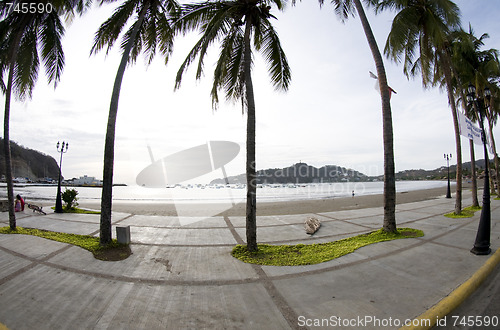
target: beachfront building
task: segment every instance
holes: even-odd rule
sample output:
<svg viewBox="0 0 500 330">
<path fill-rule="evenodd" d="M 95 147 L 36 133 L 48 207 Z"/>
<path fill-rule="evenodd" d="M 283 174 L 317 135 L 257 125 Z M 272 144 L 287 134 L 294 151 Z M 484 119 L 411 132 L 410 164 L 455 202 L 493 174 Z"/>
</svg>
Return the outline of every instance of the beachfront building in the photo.
<svg viewBox="0 0 500 330">
<path fill-rule="evenodd" d="M 102 181 L 97 179 L 94 178 L 96 177 L 90 177 L 86 175 L 83 176 L 78 179 L 73 180 L 73 185 L 82 186 L 102 186 Z"/>
</svg>

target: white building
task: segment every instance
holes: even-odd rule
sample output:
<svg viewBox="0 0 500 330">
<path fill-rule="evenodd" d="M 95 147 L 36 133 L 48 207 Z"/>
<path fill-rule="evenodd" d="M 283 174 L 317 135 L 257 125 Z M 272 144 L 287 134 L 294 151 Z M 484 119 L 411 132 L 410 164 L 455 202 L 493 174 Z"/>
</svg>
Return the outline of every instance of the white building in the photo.
<svg viewBox="0 0 500 330">
<path fill-rule="evenodd" d="M 102 181 L 97 179 L 94 178 L 96 177 L 90 177 L 86 175 L 83 176 L 78 179 L 73 180 L 73 184 L 76 185 L 83 185 L 94 186 L 98 186 L 102 185 Z"/>
</svg>

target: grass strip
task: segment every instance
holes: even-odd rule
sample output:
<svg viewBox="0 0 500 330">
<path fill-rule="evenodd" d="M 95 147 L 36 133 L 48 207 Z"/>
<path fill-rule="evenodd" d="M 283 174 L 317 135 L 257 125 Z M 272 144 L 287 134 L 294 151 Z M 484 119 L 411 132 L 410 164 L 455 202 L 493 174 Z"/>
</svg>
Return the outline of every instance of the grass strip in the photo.
<svg viewBox="0 0 500 330">
<path fill-rule="evenodd" d="M 130 247 L 126 244 L 118 243 L 116 239 L 113 239 L 112 242 L 105 246 L 100 246 L 98 237 L 87 235 L 82 235 L 49 231 L 39 229 L 18 227 L 14 230 L 11 230 L 9 226 L 0 228 L 0 234 L 17 234 L 30 235 L 52 240 L 77 246 L 89 251 L 93 254 L 96 259 L 107 261 L 117 261 L 126 259 L 131 253 Z"/>
<path fill-rule="evenodd" d="M 481 210 L 481 207 L 479 206 L 470 206 L 463 209 L 462 210 L 461 214 L 455 214 L 455 212 L 448 213 L 444 215 L 446 217 L 455 219 L 464 218 L 469 218 L 473 216 L 476 211 Z"/>
<path fill-rule="evenodd" d="M 101 212 L 99 211 L 87 210 L 76 207 L 69 208 L 63 207 L 63 213 L 68 213 L 87 214 L 101 214 Z M 55 210 L 55 207 L 50 207 L 54 210 Z"/>
<path fill-rule="evenodd" d="M 274 245 L 260 244 L 256 252 L 249 252 L 245 245 L 238 245 L 233 248 L 232 256 L 244 262 L 254 264 L 278 266 L 292 266 L 316 264 L 332 260 L 352 252 L 364 246 L 379 242 L 412 237 L 420 237 L 424 236 L 423 231 L 410 228 L 399 228 L 396 233 L 387 233 L 382 229 L 372 232 L 332 242 L 325 243 L 311 244 L 283 245 Z"/>
<path fill-rule="evenodd" d="M 87 210 L 78 208 L 74 207 L 76 208 L 71 208 L 69 209 L 63 208 L 63 213 L 69 213 L 86 214 L 101 214 L 101 212 L 99 211 Z"/>
</svg>

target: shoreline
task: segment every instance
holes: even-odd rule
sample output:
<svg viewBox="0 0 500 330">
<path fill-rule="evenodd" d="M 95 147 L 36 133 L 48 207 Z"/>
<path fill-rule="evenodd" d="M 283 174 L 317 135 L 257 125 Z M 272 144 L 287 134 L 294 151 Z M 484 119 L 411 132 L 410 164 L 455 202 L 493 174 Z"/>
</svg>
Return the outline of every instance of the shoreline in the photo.
<svg viewBox="0 0 500 330">
<path fill-rule="evenodd" d="M 222 216 L 246 216 L 246 203 L 244 202 L 233 205 L 229 203 L 192 203 L 186 204 L 180 203 L 176 204 L 169 202 L 120 201 L 113 201 L 112 212 L 129 213 L 135 215 L 166 216 L 187 216 L 191 217 Z M 266 202 L 258 202 L 257 207 L 257 216 L 265 216 L 320 213 L 355 209 L 379 207 L 383 207 L 383 194 L 375 194 L 350 197 L 288 201 Z M 446 193 L 446 187 L 400 192 L 396 192 L 396 204 L 401 204 L 415 202 L 444 197 Z M 79 207 L 96 210 L 100 210 L 100 201 L 81 201 Z M 469 184 L 463 183 L 463 189 L 469 189 Z"/>
</svg>

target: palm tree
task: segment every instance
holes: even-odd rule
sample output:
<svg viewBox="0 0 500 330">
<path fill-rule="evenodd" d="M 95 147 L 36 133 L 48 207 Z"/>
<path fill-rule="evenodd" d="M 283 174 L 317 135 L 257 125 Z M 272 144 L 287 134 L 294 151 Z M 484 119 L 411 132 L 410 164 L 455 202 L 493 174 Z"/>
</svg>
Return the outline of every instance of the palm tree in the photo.
<svg viewBox="0 0 500 330">
<path fill-rule="evenodd" d="M 9 227 L 14 230 L 16 226 L 16 219 L 14 209 L 14 202 L 10 142 L 10 122 L 11 100 L 13 92 L 19 100 L 31 99 L 32 91 L 37 80 L 41 57 L 49 83 L 54 82 L 54 88 L 60 80 L 64 65 L 64 54 L 61 42 L 65 30 L 59 15 L 67 14 L 72 15 L 74 9 L 81 13 L 86 7 L 83 1 L 67 0 L 54 0 L 49 7 L 46 1 L 36 0 L 12 0 L 11 2 L 0 2 L 0 64 L 0 73 L 2 89 L 5 94 L 4 129 L 4 151 L 8 201 L 9 201 Z M 31 8 L 36 9 L 24 13 L 22 8 Z M 6 84 L 2 79 L 7 74 Z"/>
<path fill-rule="evenodd" d="M 490 85 L 488 81 L 491 76 L 498 75 L 499 70 L 497 50 L 493 49 L 482 51 L 480 49 L 484 44 L 483 40 L 489 37 L 488 34 L 483 34 L 478 38 L 475 36 L 471 26 L 469 24 L 469 32 L 466 32 L 462 29 L 451 33 L 452 70 L 458 100 L 461 101 L 463 107 L 466 114 L 471 120 L 475 121 L 479 120 L 477 114 L 469 107 L 465 97 L 467 87 L 472 81 L 480 89 Z M 490 130 L 492 146 L 496 153 L 496 149 L 491 130 L 493 123 L 495 119 L 494 112 L 488 111 L 486 115 L 490 124 Z M 475 168 L 473 168 L 473 206 L 478 206 L 477 195 L 477 186 L 475 178 Z M 474 165 L 474 153 L 473 144 L 471 140 L 470 144 L 471 156 L 471 165 Z M 495 154 L 495 164 L 498 173 L 498 158 Z M 493 194 L 495 188 L 493 183 L 491 187 Z"/>
<path fill-rule="evenodd" d="M 490 102 L 489 107 L 486 112 L 486 116 L 488 120 L 489 126 L 489 133 L 491 138 L 492 150 L 493 148 L 495 166 L 497 186 L 497 194 L 500 195 L 500 161 L 497 152 L 496 145 L 493 133 L 493 128 L 497 123 L 500 112 L 499 105 L 500 107 L 500 89 L 497 82 L 495 78 L 491 78 L 488 80 L 489 84 L 488 85 L 492 94 Z M 500 68 L 500 65 L 497 58 L 497 67 Z M 497 73 L 497 77 L 496 78 L 500 77 L 500 74 Z"/>
<path fill-rule="evenodd" d="M 379 0 L 377 6 L 377 11 L 388 9 L 399 11 L 394 18 L 385 48 L 385 54 L 397 62 L 403 61 L 403 71 L 407 77 L 414 76 L 420 72 L 422 76 L 423 87 L 430 87 L 434 81 L 433 71 L 442 70 L 446 84 L 449 103 L 451 107 L 455 133 L 457 167 L 456 182 L 456 192 L 455 213 L 460 215 L 462 207 L 462 160 L 458 118 L 456 109 L 451 68 L 451 59 L 449 47 L 449 37 L 450 31 L 458 29 L 460 25 L 459 8 L 451 0 Z"/>
<path fill-rule="evenodd" d="M 360 0 L 331 0 L 332 5 L 334 5 L 336 14 L 344 21 L 351 15 L 354 16 L 357 11 L 361 21 L 376 67 L 381 95 L 383 126 L 384 164 L 384 216 L 383 229 L 387 232 L 396 232 L 397 229 L 396 224 L 395 210 L 396 200 L 395 175 L 395 170 L 393 140 L 393 135 L 392 114 L 390 102 L 390 96 L 391 90 L 388 84 L 383 60 L 374 36 Z M 324 5 L 324 0 L 319 0 L 320 6 Z M 375 2 L 372 0 L 366 1 L 369 5 Z"/>
<path fill-rule="evenodd" d="M 252 60 L 252 41 L 255 49 L 263 54 L 268 63 L 272 83 L 276 89 L 287 90 L 291 79 L 290 70 L 285 54 L 280 44 L 278 36 L 271 23 L 270 18 L 276 18 L 270 13 L 271 5 L 275 5 L 278 10 L 283 10 L 283 3 L 279 0 L 237 0 L 233 1 L 216 1 L 184 6 L 185 13 L 178 22 L 180 30 L 186 32 L 194 29 L 201 28 L 202 36 L 190 52 L 178 71 L 176 82 L 176 88 L 180 87 L 183 73 L 188 66 L 199 56 L 196 78 L 200 79 L 203 69 L 203 61 L 209 46 L 216 41 L 221 40 L 221 51 L 214 73 L 213 86 L 211 92 L 213 109 L 219 104 L 218 90 L 224 89 L 227 99 L 241 99 L 243 110 L 247 110 L 246 172 L 247 182 L 246 227 L 247 249 L 251 251 L 257 251 L 256 202 L 255 120 L 255 108 L 254 93 L 251 74 Z"/>
<path fill-rule="evenodd" d="M 111 226 L 112 195 L 114 160 L 115 129 L 121 85 L 127 64 L 135 62 L 139 54 L 144 51 L 148 58 L 148 64 L 152 61 L 158 49 L 165 58 L 166 64 L 173 49 L 173 39 L 174 35 L 169 18 L 177 13 L 179 6 L 175 0 L 126 0 L 115 10 L 111 17 L 102 24 L 95 35 L 94 44 L 91 50 L 91 54 L 96 53 L 107 45 L 107 53 L 119 37 L 127 22 L 134 16 L 134 22 L 123 36 L 121 45 L 122 55 L 114 83 L 111 98 L 105 142 L 103 176 L 103 184 L 101 202 L 100 231 L 100 244 L 105 245 L 111 242 L 112 237 Z M 104 0 L 100 3 L 116 1 L 114 0 Z"/>
</svg>

